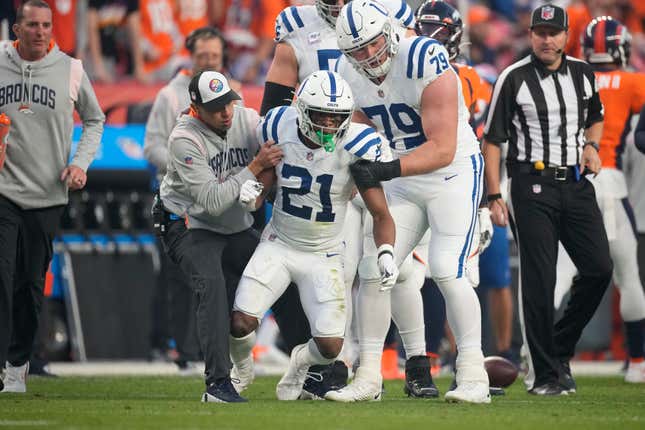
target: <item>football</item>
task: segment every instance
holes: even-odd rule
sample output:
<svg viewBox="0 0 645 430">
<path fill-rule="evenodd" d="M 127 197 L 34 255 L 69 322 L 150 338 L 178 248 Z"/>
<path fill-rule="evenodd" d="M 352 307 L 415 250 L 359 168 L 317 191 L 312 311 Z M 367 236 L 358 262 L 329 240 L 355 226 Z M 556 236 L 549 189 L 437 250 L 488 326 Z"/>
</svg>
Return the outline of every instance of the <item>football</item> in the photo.
<svg viewBox="0 0 645 430">
<path fill-rule="evenodd" d="M 484 365 L 489 377 L 489 383 L 491 387 L 495 387 L 504 388 L 510 386 L 516 379 L 518 375 L 518 369 L 512 362 L 505 358 L 498 356 L 490 356 L 485 358 Z"/>
</svg>

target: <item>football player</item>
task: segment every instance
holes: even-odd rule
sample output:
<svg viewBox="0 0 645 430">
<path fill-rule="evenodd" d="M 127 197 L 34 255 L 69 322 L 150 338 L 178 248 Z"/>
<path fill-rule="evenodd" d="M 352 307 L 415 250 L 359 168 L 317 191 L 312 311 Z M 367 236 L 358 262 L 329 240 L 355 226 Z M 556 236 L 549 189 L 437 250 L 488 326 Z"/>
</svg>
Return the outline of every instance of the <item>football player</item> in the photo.
<svg viewBox="0 0 645 430">
<path fill-rule="evenodd" d="M 273 217 L 263 232 L 261 242 L 246 268 L 237 290 L 232 317 L 231 355 L 239 381 L 236 388 L 241 392 L 253 379 L 253 361 L 251 353 L 259 320 L 292 281 L 298 285 L 301 301 L 310 323 L 312 339 L 293 348 L 288 370 L 277 385 L 276 393 L 279 400 L 295 400 L 299 398 L 310 366 L 332 363 L 341 351 L 345 329 L 346 309 L 342 254 L 342 233 L 346 210 L 354 185 L 350 172 L 350 165 L 360 159 L 378 162 L 384 157 L 383 149 L 389 153 L 387 142 L 370 126 L 350 123 L 354 105 L 351 88 L 339 75 L 328 71 L 318 71 L 306 78 L 300 87 L 294 107 L 282 106 L 270 110 L 258 127 L 259 141 L 271 141 L 282 147 L 284 158 L 264 179 L 262 188 L 254 180 L 244 185 L 239 199 L 253 210 L 259 205 L 256 198 L 261 188 L 268 189 L 274 182 L 277 186 Z M 377 184 L 373 187 L 360 189 L 364 200 L 375 221 L 373 232 L 378 251 L 379 285 L 386 286 L 394 284 L 399 271 L 393 259 L 395 228 L 381 186 Z"/>
<path fill-rule="evenodd" d="M 630 360 L 624 381 L 634 383 L 645 383 L 645 363 L 643 355 L 645 311 L 645 295 L 640 281 L 637 254 L 636 230 L 632 208 L 627 198 L 628 192 L 624 174 L 621 168 L 621 158 L 632 115 L 638 115 L 645 102 L 645 74 L 625 71 L 629 62 L 631 37 L 626 27 L 618 21 L 608 16 L 601 16 L 592 20 L 587 26 L 582 38 L 584 57 L 594 68 L 601 101 L 605 110 L 605 118 L 602 135 L 599 145 L 599 153 L 602 163 L 602 169 L 596 177 L 587 177 L 593 184 L 609 240 L 611 257 L 614 263 L 614 281 L 620 292 L 620 313 L 624 323 Z M 558 279 L 555 297 L 557 307 L 571 285 L 571 281 L 576 274 L 576 269 L 561 245 L 558 260 Z"/>
<path fill-rule="evenodd" d="M 338 45 L 344 55 L 336 68 L 353 88 L 357 105 L 356 120 L 376 126 L 390 142 L 397 159 L 384 163 L 360 163 L 353 169 L 358 189 L 384 181 L 391 213 L 396 223 L 395 260 L 399 265 L 412 251 L 430 226 L 432 233 L 428 255 L 430 269 L 446 301 L 448 319 L 458 345 L 457 388 L 446 393 L 446 400 L 479 403 L 490 403 L 488 377 L 483 366 L 479 302 L 467 276 L 466 259 L 478 245 L 479 236 L 474 234 L 481 189 L 483 162 L 476 137 L 468 123 L 469 115 L 462 96 L 459 80 L 450 66 L 448 52 L 438 41 L 424 37 L 404 37 L 382 4 L 372 0 L 356 0 L 343 7 L 337 21 L 336 30 Z M 353 382 L 345 388 L 327 393 L 325 399 L 348 402 L 380 399 L 380 364 L 383 341 L 389 326 L 391 290 L 379 288 L 378 254 L 370 237 L 366 238 L 363 257 L 359 266 L 360 285 L 358 302 L 360 365 Z"/>
</svg>

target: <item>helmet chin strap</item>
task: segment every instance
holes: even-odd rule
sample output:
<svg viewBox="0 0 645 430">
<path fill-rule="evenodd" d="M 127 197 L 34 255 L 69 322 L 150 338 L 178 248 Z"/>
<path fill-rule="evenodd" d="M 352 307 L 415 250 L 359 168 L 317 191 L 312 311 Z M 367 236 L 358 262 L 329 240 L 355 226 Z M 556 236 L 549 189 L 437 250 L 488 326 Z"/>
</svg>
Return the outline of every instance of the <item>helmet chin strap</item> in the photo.
<svg viewBox="0 0 645 430">
<path fill-rule="evenodd" d="M 325 133 L 324 134 L 322 130 L 319 130 L 315 132 L 321 145 L 327 153 L 328 152 L 333 152 L 335 149 L 334 134 Z"/>
</svg>

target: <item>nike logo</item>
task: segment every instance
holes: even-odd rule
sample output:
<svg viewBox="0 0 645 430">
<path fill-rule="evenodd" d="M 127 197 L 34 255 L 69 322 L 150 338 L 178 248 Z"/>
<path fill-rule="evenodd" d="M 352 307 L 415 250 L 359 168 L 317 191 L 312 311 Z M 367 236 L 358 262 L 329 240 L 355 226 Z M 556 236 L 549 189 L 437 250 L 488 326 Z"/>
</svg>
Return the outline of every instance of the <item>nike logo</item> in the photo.
<svg viewBox="0 0 645 430">
<path fill-rule="evenodd" d="M 455 174 L 450 176 L 446 176 L 445 175 L 444 180 L 447 181 L 459 175 L 457 174 Z"/>
<path fill-rule="evenodd" d="M 326 253 L 326 257 L 330 258 L 336 256 L 341 255 L 338 253 Z"/>
</svg>

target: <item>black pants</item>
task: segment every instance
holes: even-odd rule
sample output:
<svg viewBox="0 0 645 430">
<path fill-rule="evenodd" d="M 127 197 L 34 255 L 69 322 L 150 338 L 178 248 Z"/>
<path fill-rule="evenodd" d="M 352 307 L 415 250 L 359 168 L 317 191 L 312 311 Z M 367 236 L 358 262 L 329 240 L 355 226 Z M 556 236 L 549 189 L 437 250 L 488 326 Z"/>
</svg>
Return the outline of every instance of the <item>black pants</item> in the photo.
<svg viewBox="0 0 645 430">
<path fill-rule="evenodd" d="M 8 361 L 15 366 L 22 365 L 29 360 L 38 326 L 46 273 L 53 254 L 52 244 L 64 206 L 59 206 L 29 210 L 23 210 L 5 197 L 0 196 L 0 368 Z"/>
<path fill-rule="evenodd" d="M 609 252 L 608 241 L 592 184 L 584 178 L 577 182 L 572 178 L 565 181 L 557 181 L 552 177 L 536 176 L 530 172 L 522 173 L 516 164 L 509 169 L 511 177 L 511 210 L 515 237 L 519 248 L 521 278 L 519 299 L 519 314 L 522 319 L 525 338 L 529 351 L 529 374 L 526 380 L 530 383 L 533 369 L 535 377 L 533 387 L 559 379 L 560 362 L 568 361 L 574 354 L 576 345 L 584 328 L 596 310 L 611 279 L 613 267 Z M 574 279 L 571 297 L 562 318 L 554 325 L 554 290 L 556 279 L 556 266 L 558 251 L 558 241 L 561 241 L 577 268 L 579 275 Z"/>
</svg>

